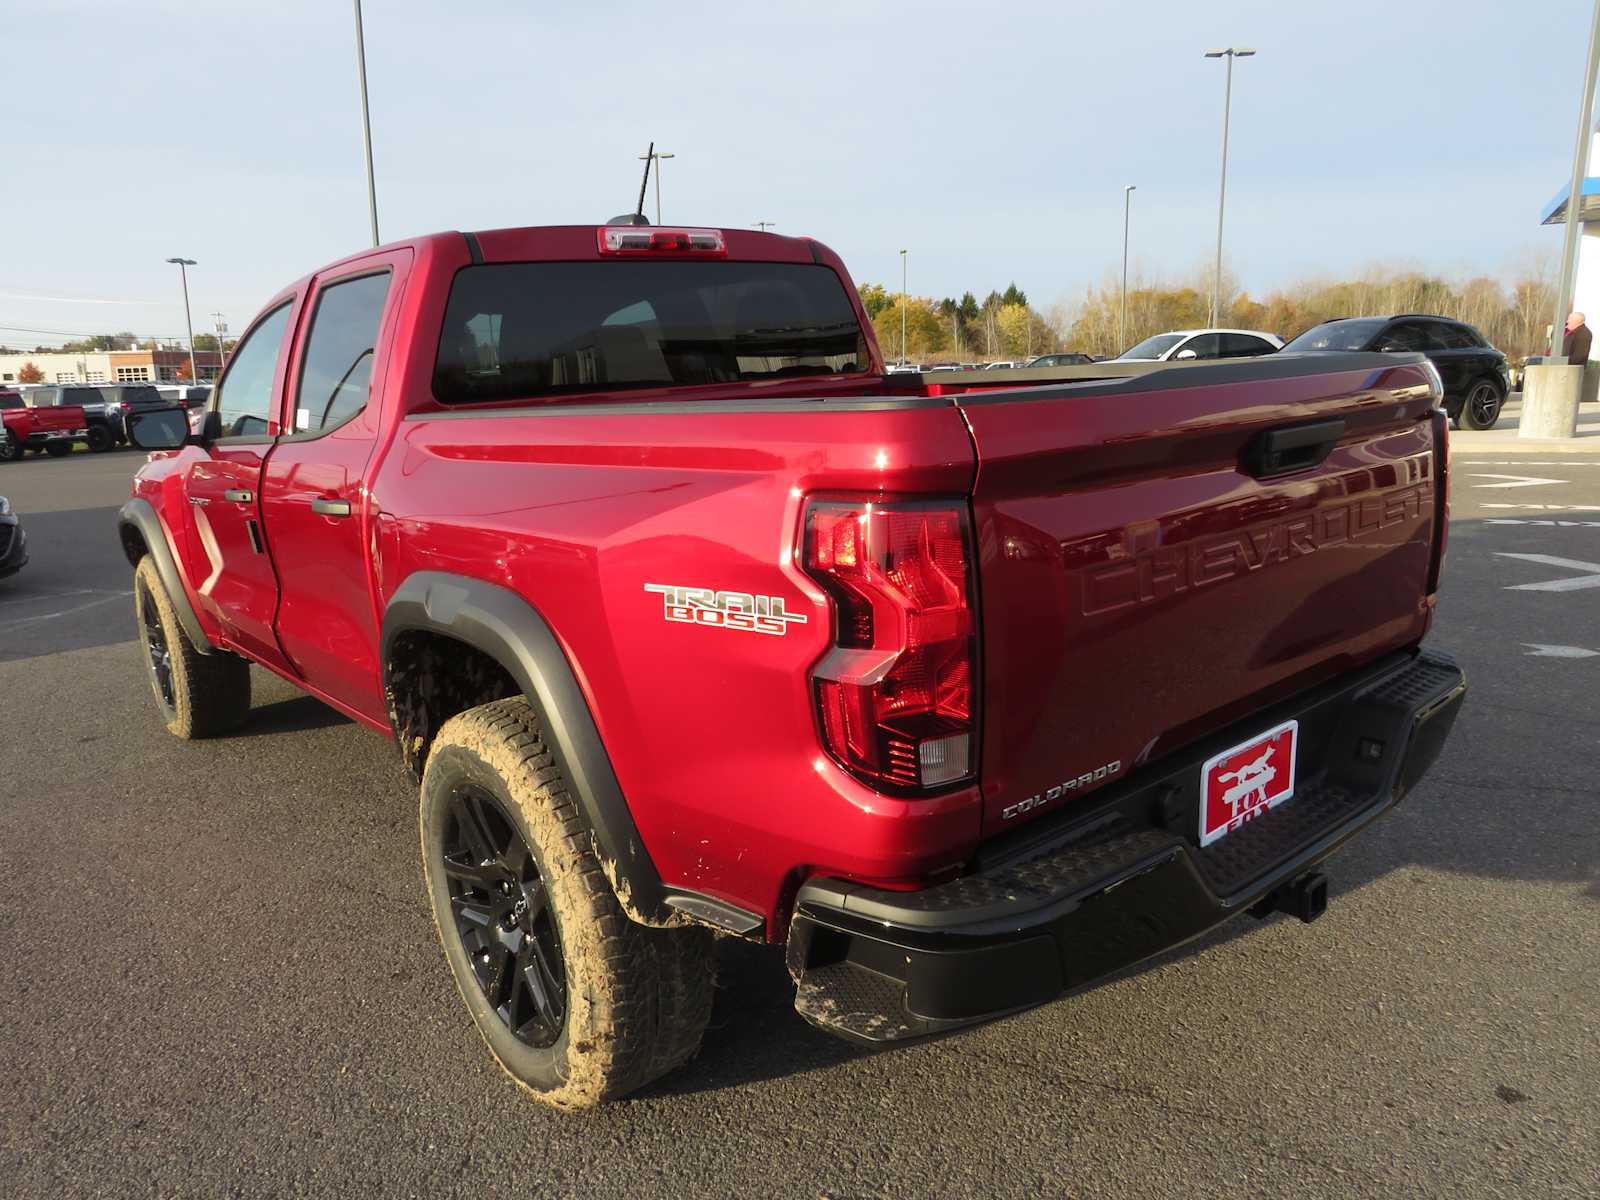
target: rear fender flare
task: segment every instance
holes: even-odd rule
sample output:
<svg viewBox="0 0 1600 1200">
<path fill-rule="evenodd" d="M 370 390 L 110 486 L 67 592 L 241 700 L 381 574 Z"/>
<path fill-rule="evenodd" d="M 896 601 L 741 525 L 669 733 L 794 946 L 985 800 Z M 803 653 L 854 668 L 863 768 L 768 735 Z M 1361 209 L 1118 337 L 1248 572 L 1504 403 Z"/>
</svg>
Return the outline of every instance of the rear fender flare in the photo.
<svg viewBox="0 0 1600 1200">
<path fill-rule="evenodd" d="M 539 712 L 549 744 L 592 828 L 597 855 L 621 903 L 635 921 L 654 925 L 676 923 L 663 884 L 629 810 L 586 699 L 562 647 L 544 618 L 517 593 L 487 581 L 443 572 L 421 571 L 408 576 L 387 604 L 381 626 L 385 685 L 395 637 L 410 631 L 433 631 L 474 647 L 500 664 Z"/>
<path fill-rule="evenodd" d="M 135 532 L 151 558 L 183 629 L 194 649 L 203 655 L 217 652 L 206 635 L 190 602 L 164 527 L 154 507 L 145 499 L 136 497 L 128 501 L 119 512 L 118 525 L 126 555 L 131 565 L 137 566 L 139 556 L 130 547 L 129 531 Z"/>
</svg>

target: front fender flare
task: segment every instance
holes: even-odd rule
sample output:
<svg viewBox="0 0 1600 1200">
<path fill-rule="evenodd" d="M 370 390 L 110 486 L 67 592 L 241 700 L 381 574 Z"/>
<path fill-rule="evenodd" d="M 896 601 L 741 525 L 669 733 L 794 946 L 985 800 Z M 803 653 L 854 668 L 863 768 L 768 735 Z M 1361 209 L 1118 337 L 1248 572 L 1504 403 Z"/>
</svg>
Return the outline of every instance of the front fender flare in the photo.
<svg viewBox="0 0 1600 1200">
<path fill-rule="evenodd" d="M 136 497 L 128 501 L 119 511 L 118 523 L 119 531 L 130 530 L 137 532 L 154 564 L 183 629 L 194 649 L 201 654 L 215 654 L 215 649 L 206 635 L 190 602 L 165 529 L 154 507 L 145 499 Z M 138 556 L 128 549 L 128 538 L 123 535 L 123 546 L 131 565 L 137 566 Z"/>
<path fill-rule="evenodd" d="M 388 603 L 382 623 L 382 663 L 389 664 L 394 638 L 408 631 L 433 631 L 468 644 L 500 663 L 540 714 L 550 746 L 593 830 L 597 854 L 622 904 L 636 920 L 650 924 L 670 923 L 674 912 L 666 903 L 666 889 L 632 818 L 584 694 L 558 640 L 541 615 L 518 594 L 491 582 L 443 572 L 419 571 L 406 578 Z"/>
</svg>

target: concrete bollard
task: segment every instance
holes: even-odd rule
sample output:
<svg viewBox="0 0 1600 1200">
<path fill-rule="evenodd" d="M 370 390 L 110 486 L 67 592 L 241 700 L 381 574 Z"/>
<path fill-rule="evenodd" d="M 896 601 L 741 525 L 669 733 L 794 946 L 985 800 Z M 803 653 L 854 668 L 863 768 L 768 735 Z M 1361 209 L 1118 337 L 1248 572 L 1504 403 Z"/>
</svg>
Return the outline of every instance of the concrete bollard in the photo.
<svg viewBox="0 0 1600 1200">
<path fill-rule="evenodd" d="M 1578 411 L 1584 380 L 1584 368 L 1566 364 L 1528 365 L 1524 378 L 1522 411 L 1518 431 L 1520 438 L 1572 438 L 1576 436 Z"/>
</svg>

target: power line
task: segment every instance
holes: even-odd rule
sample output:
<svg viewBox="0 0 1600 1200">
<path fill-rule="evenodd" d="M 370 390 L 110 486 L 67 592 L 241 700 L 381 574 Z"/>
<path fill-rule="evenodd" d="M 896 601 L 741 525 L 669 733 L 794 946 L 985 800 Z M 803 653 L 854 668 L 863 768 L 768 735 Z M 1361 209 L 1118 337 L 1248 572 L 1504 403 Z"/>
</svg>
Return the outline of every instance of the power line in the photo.
<svg viewBox="0 0 1600 1200">
<path fill-rule="evenodd" d="M 5 326 L 0 324 L 0 332 L 15 333 L 30 333 L 50 336 L 77 337 L 81 338 L 103 336 L 116 336 L 152 340 L 183 340 L 183 335 L 140 333 L 120 330 L 113 333 L 103 328 L 95 331 L 69 331 Z"/>
</svg>

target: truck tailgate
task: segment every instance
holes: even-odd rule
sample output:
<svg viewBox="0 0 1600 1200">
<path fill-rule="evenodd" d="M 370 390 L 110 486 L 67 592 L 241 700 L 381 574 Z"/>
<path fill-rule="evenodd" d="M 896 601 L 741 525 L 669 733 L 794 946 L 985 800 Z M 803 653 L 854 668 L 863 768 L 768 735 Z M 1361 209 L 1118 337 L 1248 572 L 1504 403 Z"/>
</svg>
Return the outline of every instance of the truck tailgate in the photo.
<svg viewBox="0 0 1600 1200">
<path fill-rule="evenodd" d="M 1436 401 L 1428 373 L 1417 356 L 1324 355 L 1192 367 L 1138 378 L 960 397 L 980 460 L 972 504 L 979 547 L 985 696 L 982 766 L 985 834 L 1016 828 L 1277 699 L 1422 638 L 1431 617 L 1430 573 L 1441 496 L 1431 413 Z"/>
</svg>

